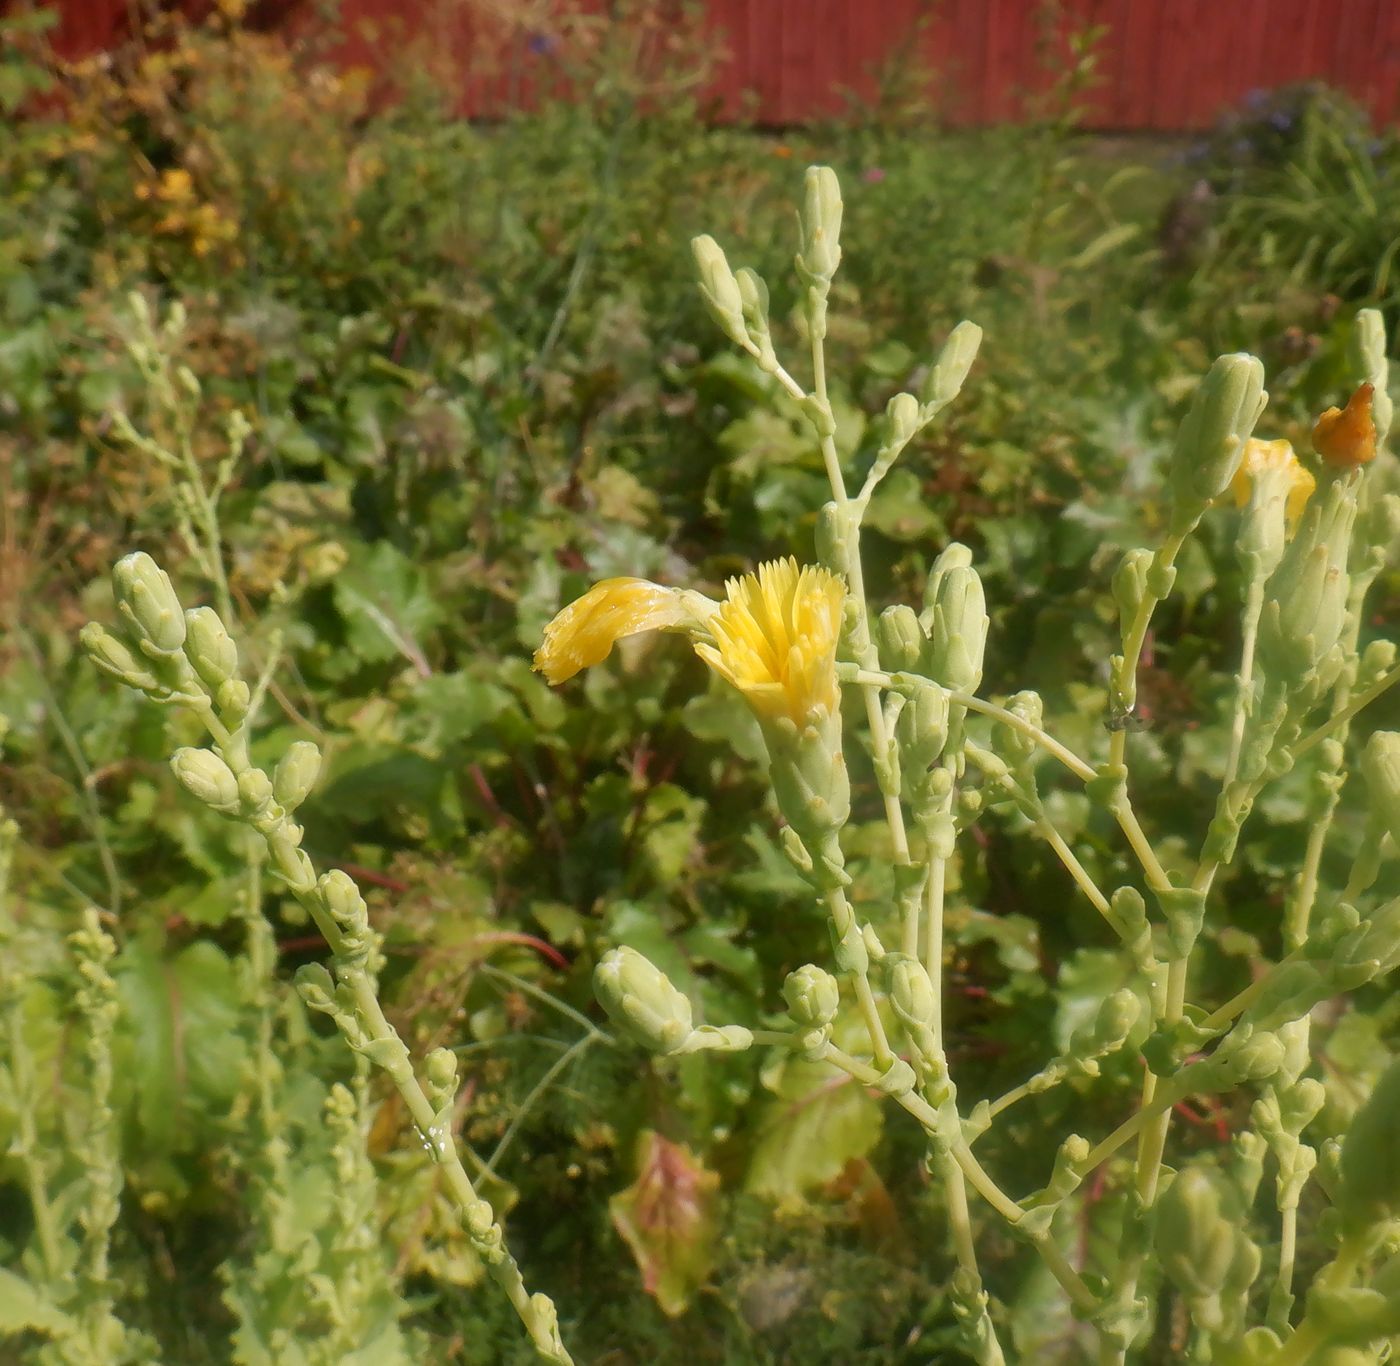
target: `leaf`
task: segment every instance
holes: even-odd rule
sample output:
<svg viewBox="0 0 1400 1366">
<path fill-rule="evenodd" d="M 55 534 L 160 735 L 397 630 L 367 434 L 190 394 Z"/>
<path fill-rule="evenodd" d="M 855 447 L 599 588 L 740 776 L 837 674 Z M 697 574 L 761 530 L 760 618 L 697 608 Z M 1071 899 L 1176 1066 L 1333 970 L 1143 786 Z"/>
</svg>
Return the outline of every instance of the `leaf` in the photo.
<svg viewBox="0 0 1400 1366">
<path fill-rule="evenodd" d="M 665 1314 L 676 1316 L 685 1311 L 696 1291 L 703 1286 L 714 1264 L 718 1230 L 716 1216 L 719 1175 L 707 1169 L 687 1146 L 672 1143 L 649 1129 L 639 1136 L 637 1180 L 608 1201 L 612 1222 L 633 1253 L 648 1293 L 654 1296 Z"/>
<path fill-rule="evenodd" d="M 872 497 L 864 519 L 864 525 L 871 527 L 896 541 L 907 542 L 941 537 L 945 530 L 941 519 L 926 502 L 918 477 L 908 469 L 895 469 L 885 479 Z"/>
<path fill-rule="evenodd" d="M 433 597 L 425 574 L 388 542 L 380 542 L 368 548 L 359 548 L 334 582 L 335 603 L 345 621 L 348 646 L 364 662 L 385 662 L 400 656 L 426 670 L 421 642 L 442 619 L 444 612 Z"/>
<path fill-rule="evenodd" d="M 33 1330 L 56 1336 L 74 1331 L 77 1326 L 69 1316 L 57 1308 L 30 1282 L 10 1271 L 0 1268 L 0 1335 L 7 1336 Z"/>
<path fill-rule="evenodd" d="M 760 1126 L 745 1181 L 745 1190 L 787 1204 L 805 1204 L 809 1193 L 838 1179 L 850 1161 L 868 1156 L 881 1136 L 884 1115 L 879 1101 L 846 1074 L 830 1063 L 809 1061 L 792 1055 L 781 1055 L 764 1070 L 763 1082 L 777 1097 L 761 1111 Z"/>
</svg>

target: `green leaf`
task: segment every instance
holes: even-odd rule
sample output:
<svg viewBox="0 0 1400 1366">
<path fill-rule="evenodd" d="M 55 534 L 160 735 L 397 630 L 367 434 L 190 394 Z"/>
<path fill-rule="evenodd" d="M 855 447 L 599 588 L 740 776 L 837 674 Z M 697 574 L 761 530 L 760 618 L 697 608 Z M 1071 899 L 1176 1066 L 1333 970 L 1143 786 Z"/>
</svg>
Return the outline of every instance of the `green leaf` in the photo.
<svg viewBox="0 0 1400 1366">
<path fill-rule="evenodd" d="M 686 1146 L 672 1143 L 649 1129 L 639 1136 L 638 1175 L 633 1184 L 609 1199 L 612 1222 L 630 1248 L 642 1274 L 644 1288 L 669 1316 L 683 1314 L 694 1295 L 705 1283 L 714 1264 L 718 1232 L 716 1212 L 719 1178 Z"/>
<path fill-rule="evenodd" d="M 763 1083 L 776 1097 L 760 1111 L 759 1128 L 744 1184 L 747 1191 L 786 1204 L 804 1204 L 811 1192 L 837 1179 L 850 1160 L 867 1156 L 880 1139 L 883 1123 L 882 1104 L 847 1074 L 827 1062 L 814 1062 L 783 1053 L 764 1069 Z"/>
<path fill-rule="evenodd" d="M 69 1316 L 57 1308 L 30 1282 L 10 1271 L 0 1268 L 0 1335 L 8 1336 L 30 1330 L 57 1336 L 72 1332 L 77 1326 Z"/>
<path fill-rule="evenodd" d="M 423 642 L 444 616 L 431 591 L 425 574 L 387 541 L 365 548 L 357 547 L 350 561 L 334 582 L 335 603 L 345 622 L 348 645 L 362 661 L 383 662 L 401 657 L 423 668 Z"/>
<path fill-rule="evenodd" d="M 907 542 L 943 537 L 946 529 L 941 519 L 926 502 L 918 477 L 911 470 L 895 468 L 885 479 L 871 498 L 863 523 L 896 541 Z"/>
</svg>

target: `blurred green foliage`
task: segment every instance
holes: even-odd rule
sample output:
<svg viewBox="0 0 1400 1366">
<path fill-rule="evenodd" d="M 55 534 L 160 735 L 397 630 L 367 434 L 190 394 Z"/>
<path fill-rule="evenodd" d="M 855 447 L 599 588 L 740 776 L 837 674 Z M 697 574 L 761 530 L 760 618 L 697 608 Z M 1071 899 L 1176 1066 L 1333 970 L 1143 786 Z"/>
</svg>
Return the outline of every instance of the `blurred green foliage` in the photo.
<svg viewBox="0 0 1400 1366">
<path fill-rule="evenodd" d="M 376 1091 L 322 1125 L 335 1082 L 366 1086 L 287 988 L 291 968 L 319 954 L 291 901 L 250 876 L 237 835 L 177 798 L 163 760 L 182 725 L 99 680 L 72 649 L 78 625 L 108 612 L 104 572 L 121 551 L 145 547 L 180 565 L 173 476 L 119 438 L 114 413 L 163 438 L 169 421 L 132 358 L 130 290 L 187 312 L 162 345 L 201 380 L 191 451 L 213 470 L 235 409 L 254 431 L 219 512 L 229 580 L 253 668 L 273 668 L 263 709 L 268 755 L 310 736 L 328 751 L 328 771 L 304 810 L 309 851 L 373 887 L 394 1019 L 417 1050 L 448 1043 L 463 1055 L 462 1135 L 484 1161 L 530 1282 L 555 1296 L 582 1361 L 903 1362 L 952 1359 L 942 1218 L 921 1171 L 922 1136 L 852 1087 L 826 1090 L 794 1063 L 653 1063 L 592 1033 L 591 967 L 610 946 L 638 947 L 693 996 L 699 1018 L 756 1025 L 823 927 L 778 847 L 747 712 L 674 643 L 644 638 L 558 695 L 528 667 L 543 622 L 594 579 L 625 572 L 703 588 L 777 553 L 808 558 L 825 476 L 805 426 L 713 332 L 692 286 L 686 244 L 702 226 L 774 281 L 788 280 L 794 167 L 827 161 L 847 185 L 847 271 L 837 280 L 827 349 L 843 459 L 859 466 L 875 449 L 866 422 L 966 315 L 987 329 L 981 360 L 957 407 L 884 484 L 866 520 L 871 597 L 907 601 L 943 542 L 972 544 L 993 612 L 987 690 L 1038 687 L 1056 733 L 1088 749 L 1100 732 L 1114 628 L 1101 591 L 1123 546 L 1153 542 L 1161 463 L 1193 377 L 1221 345 L 1250 344 L 1269 366 L 1275 436 L 1299 437 L 1339 384 L 1345 315 L 1391 295 L 1396 144 L 1358 150 L 1337 102 L 1306 103 L 1303 135 L 1243 172 L 1208 148 L 1205 197 L 1165 151 L 1078 140 L 1072 116 L 1094 54 L 1080 41 L 1072 80 L 1022 128 L 949 134 L 892 67 L 882 101 L 781 138 L 707 123 L 690 90 L 708 51 L 655 41 L 656 7 L 637 1 L 613 35 L 580 27 L 549 38 L 574 95 L 479 127 L 451 120 L 432 80 L 406 80 L 394 104 L 320 60 L 218 15 L 202 27 L 173 22 L 107 64 L 55 67 L 36 22 L 4 20 L 0 146 L 0 711 L 7 719 L 0 801 L 20 827 L 9 896 L 17 1019 L 40 1080 L 0 1086 L 0 1258 L 23 1268 L 35 1235 L 15 1138 L 27 1124 L 53 1146 L 83 1112 L 84 1078 L 64 1046 L 75 969 L 64 941 L 91 902 L 117 942 L 116 1108 L 126 1186 L 113 1246 L 112 1302 L 171 1362 L 256 1362 L 259 1334 L 377 1333 L 412 1360 L 524 1362 L 508 1310 L 480 1279 L 396 1105 Z M 1102 930 L 1046 850 L 1008 847 L 1017 816 L 991 813 L 951 886 L 952 1057 L 970 1101 L 1024 1080 L 1118 982 Z M 1236 593 L 1224 517 L 1187 553 L 1141 688 L 1154 728 L 1135 743 L 1159 848 L 1197 838 L 1221 768 Z M 1277 944 L 1281 891 L 1295 865 L 1308 773 L 1299 771 L 1263 802 L 1209 938 L 1208 977 L 1230 990 Z M 1044 1129 L 1116 1124 L 1138 1078 L 1121 1059 L 1003 1124 L 982 1157 L 1018 1189 L 1046 1179 Z M 1379 992 L 1318 1030 L 1335 1132 L 1388 1057 L 1397 1007 Z M 1075 1325 L 1046 1315 L 1049 1287 L 986 1237 L 988 1287 L 1011 1306 L 1023 1360 L 1079 1360 Z M 1051 793 L 1054 820 L 1105 886 L 1124 881 L 1119 844 L 1080 794 Z M 848 854 L 859 901 L 879 902 L 892 874 L 868 773 L 855 775 L 865 813 Z M 289 1285 L 313 1265 L 370 1287 L 354 1323 Z M 380 1195 L 366 1205 L 382 1257 L 346 1242 L 366 1181 L 345 1134 L 362 1113 Z M 39 1353 L 44 1319 L 0 1281 L 0 1330 Z M 670 1182 L 706 1192 L 691 1237 L 664 1239 Z M 1244 1114 L 1220 1109 L 1185 1127 L 1201 1149 L 1217 1148 Z M 276 962 L 252 967 L 249 897 L 271 918 Z M 249 1117 L 260 1103 L 281 1115 L 288 1152 Z M 796 336 L 793 300 L 777 298 L 772 316 Z M 1376 212 L 1338 211 L 1359 184 Z M 187 564 L 186 601 L 210 592 Z M 56 1200 L 79 1175 L 51 1170 Z"/>
</svg>

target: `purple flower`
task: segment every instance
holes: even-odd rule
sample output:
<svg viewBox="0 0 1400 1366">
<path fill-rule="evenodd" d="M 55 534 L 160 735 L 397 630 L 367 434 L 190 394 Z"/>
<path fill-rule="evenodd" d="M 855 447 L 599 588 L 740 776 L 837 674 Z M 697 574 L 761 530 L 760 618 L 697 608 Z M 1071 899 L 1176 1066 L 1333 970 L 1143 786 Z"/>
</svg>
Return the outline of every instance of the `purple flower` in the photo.
<svg viewBox="0 0 1400 1366">
<path fill-rule="evenodd" d="M 554 38 L 548 34 L 536 31 L 528 36 L 526 45 L 529 52 L 534 55 L 541 56 L 548 56 L 554 51 L 556 44 Z"/>
<path fill-rule="evenodd" d="M 863 173 L 863 179 L 868 183 L 874 184 L 882 182 L 886 177 L 887 173 L 883 167 L 869 167 Z"/>
</svg>

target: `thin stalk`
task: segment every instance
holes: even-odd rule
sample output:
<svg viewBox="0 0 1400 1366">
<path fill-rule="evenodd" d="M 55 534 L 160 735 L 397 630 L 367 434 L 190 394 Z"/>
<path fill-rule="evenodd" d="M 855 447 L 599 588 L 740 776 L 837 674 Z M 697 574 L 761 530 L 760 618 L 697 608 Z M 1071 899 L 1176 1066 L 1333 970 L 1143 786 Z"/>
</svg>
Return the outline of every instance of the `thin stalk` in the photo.
<svg viewBox="0 0 1400 1366">
<path fill-rule="evenodd" d="M 1397 665 L 1335 712 L 1329 719 L 1292 747 L 1295 760 L 1326 738 L 1339 726 L 1350 720 L 1373 701 L 1400 681 L 1400 665 Z"/>
<path fill-rule="evenodd" d="M 1245 731 L 1253 700 L 1253 680 L 1257 632 L 1264 599 L 1264 580 L 1258 576 L 1251 578 L 1247 591 L 1242 623 L 1241 661 L 1236 702 L 1232 721 L 1231 738 L 1222 789 L 1227 790 L 1236 778 Z"/>
</svg>

